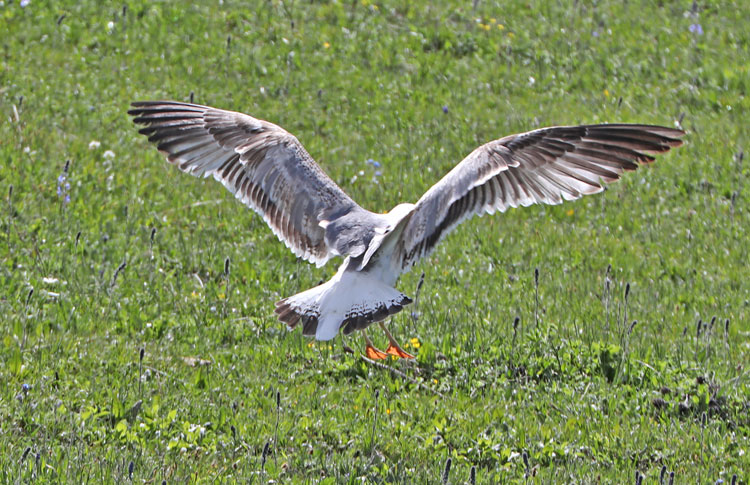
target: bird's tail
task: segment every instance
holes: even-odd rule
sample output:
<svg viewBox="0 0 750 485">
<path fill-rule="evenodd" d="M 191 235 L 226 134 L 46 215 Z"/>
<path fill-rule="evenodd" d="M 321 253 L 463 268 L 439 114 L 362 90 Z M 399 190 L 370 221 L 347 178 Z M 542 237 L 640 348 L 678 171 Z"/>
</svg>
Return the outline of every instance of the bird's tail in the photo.
<svg viewBox="0 0 750 485">
<path fill-rule="evenodd" d="M 285 323 L 291 331 L 301 323 L 303 334 L 308 336 L 315 335 L 321 314 L 320 301 L 325 292 L 328 288 L 330 281 L 316 287 L 283 299 L 276 302 L 275 312 L 279 320 Z"/>
<path fill-rule="evenodd" d="M 301 322 L 303 335 L 314 336 L 318 340 L 329 340 L 334 338 L 340 327 L 344 334 L 349 334 L 355 330 L 363 329 L 402 310 L 403 306 L 410 304 L 412 300 L 394 288 L 371 278 L 366 281 L 354 282 L 345 277 L 341 279 L 334 278 L 325 283 L 277 302 L 275 311 L 280 321 L 284 322 L 290 329 L 295 329 Z M 358 277 L 366 277 L 361 273 L 357 272 L 352 275 Z"/>
</svg>

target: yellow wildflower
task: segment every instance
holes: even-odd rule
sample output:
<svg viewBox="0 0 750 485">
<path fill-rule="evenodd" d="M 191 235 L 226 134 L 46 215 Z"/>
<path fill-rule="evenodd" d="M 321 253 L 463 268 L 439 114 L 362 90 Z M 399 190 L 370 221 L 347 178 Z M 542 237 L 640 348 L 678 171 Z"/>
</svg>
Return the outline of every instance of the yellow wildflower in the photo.
<svg viewBox="0 0 750 485">
<path fill-rule="evenodd" d="M 323 45 L 324 48 L 326 49 L 330 48 L 330 43 L 328 42 L 324 42 Z"/>
<path fill-rule="evenodd" d="M 416 349 L 420 348 L 421 344 L 418 338 L 414 337 L 415 338 L 410 339 L 410 345 Z"/>
<path fill-rule="evenodd" d="M 610 95 L 609 91 L 606 89 L 605 88 L 603 92 L 605 96 L 605 97 L 609 97 Z"/>
<path fill-rule="evenodd" d="M 499 30 L 504 30 L 505 28 L 503 24 L 497 24 L 498 31 Z"/>
<path fill-rule="evenodd" d="M 574 209 L 571 209 L 566 212 L 567 217 L 568 216 L 573 216 L 574 214 Z"/>
</svg>

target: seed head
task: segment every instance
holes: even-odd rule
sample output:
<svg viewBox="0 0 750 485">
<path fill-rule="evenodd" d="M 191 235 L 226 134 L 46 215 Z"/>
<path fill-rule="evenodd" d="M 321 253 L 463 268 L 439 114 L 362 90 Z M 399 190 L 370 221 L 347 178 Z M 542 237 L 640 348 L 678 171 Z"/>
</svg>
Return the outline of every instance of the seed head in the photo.
<svg viewBox="0 0 750 485">
<path fill-rule="evenodd" d="M 452 463 L 452 459 L 449 457 L 446 461 L 442 477 L 442 483 L 443 485 L 447 485 L 448 483 L 450 471 Z"/>
<path fill-rule="evenodd" d="M 270 442 L 266 442 L 264 448 L 263 448 L 261 465 L 262 467 L 265 465 L 267 456 L 268 456 L 270 449 Z"/>
</svg>

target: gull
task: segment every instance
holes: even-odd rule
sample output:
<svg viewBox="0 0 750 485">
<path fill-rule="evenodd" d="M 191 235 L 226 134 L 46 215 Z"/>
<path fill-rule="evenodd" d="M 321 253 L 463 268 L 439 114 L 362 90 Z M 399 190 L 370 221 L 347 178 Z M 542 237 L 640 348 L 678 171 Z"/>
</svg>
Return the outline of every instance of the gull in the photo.
<svg viewBox="0 0 750 485">
<path fill-rule="evenodd" d="M 358 205 L 320 168 L 296 137 L 275 124 L 240 113 L 206 106 L 170 101 L 139 101 L 128 112 L 143 133 L 179 170 L 201 178 L 211 176 L 262 217 L 273 232 L 295 255 L 320 267 L 336 256 L 344 259 L 336 274 L 325 283 L 276 302 L 274 311 L 290 330 L 301 325 L 303 335 L 326 341 L 334 338 L 340 330 L 346 335 L 362 330 L 366 343 L 365 355 L 375 360 L 392 356 L 414 358 L 403 350 L 382 322 L 413 301 L 394 287 L 400 276 L 433 251 L 439 242 L 457 225 L 472 216 L 536 204 L 558 204 L 602 191 L 605 184 L 619 179 L 623 173 L 654 161 L 654 155 L 681 145 L 682 130 L 660 126 L 637 124 L 601 124 L 548 127 L 493 140 L 475 149 L 414 203 L 401 203 L 385 214 L 372 213 Z M 385 353 L 374 347 L 365 330 L 377 321 L 390 341 Z"/>
</svg>

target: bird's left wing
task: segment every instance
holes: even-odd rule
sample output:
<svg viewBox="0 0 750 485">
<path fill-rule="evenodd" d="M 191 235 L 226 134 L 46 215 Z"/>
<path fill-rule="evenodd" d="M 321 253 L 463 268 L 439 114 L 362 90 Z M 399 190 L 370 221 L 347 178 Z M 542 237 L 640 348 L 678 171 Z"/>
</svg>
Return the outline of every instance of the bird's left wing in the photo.
<svg viewBox="0 0 750 485">
<path fill-rule="evenodd" d="M 357 242 L 340 235 L 327 236 L 324 226 L 333 219 L 352 213 L 364 217 L 369 213 L 362 209 L 331 179 L 322 170 L 293 135 L 273 124 L 244 114 L 199 105 L 168 101 L 134 102 L 129 112 L 136 124 L 145 126 L 140 131 L 166 155 L 168 161 L 183 171 L 196 176 L 213 176 L 243 202 L 259 213 L 277 236 L 297 255 L 320 266 L 336 255 L 346 255 Z"/>
<path fill-rule="evenodd" d="M 618 180 L 623 172 L 635 170 L 639 165 L 654 161 L 653 153 L 661 153 L 682 144 L 683 131 L 659 126 L 628 124 L 601 124 L 594 125 L 549 127 L 506 137 L 488 143 L 477 148 L 420 198 L 410 219 L 401 236 L 400 265 L 406 271 L 422 257 L 430 253 L 444 236 L 462 221 L 476 214 L 503 212 L 510 207 L 527 206 L 537 203 L 555 204 L 604 190 L 602 183 Z"/>
</svg>

